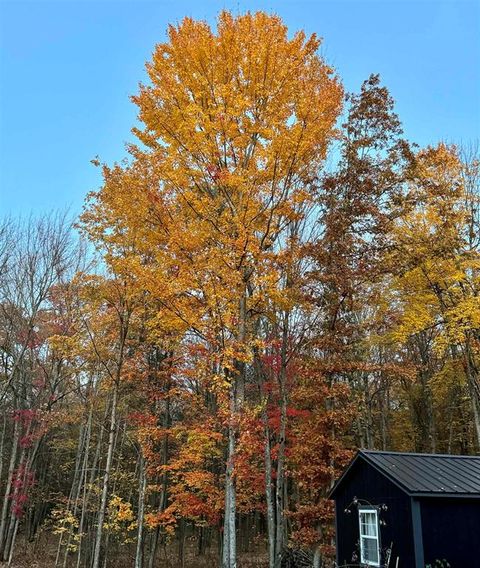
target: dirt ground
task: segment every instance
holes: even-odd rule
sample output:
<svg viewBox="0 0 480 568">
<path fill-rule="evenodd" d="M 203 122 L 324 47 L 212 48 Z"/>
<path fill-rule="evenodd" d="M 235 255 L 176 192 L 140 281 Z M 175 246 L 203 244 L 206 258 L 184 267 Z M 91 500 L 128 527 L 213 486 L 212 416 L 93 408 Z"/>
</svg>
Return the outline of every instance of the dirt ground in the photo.
<svg viewBox="0 0 480 568">
<path fill-rule="evenodd" d="M 211 549 L 201 556 L 196 554 L 196 542 L 186 546 L 185 557 L 183 567 L 178 554 L 178 544 L 160 548 L 158 552 L 155 568 L 219 568 L 220 564 L 216 548 Z M 55 568 L 56 542 L 48 541 L 41 535 L 36 543 L 18 542 L 16 553 L 10 568 Z M 238 568 L 265 568 L 269 563 L 265 552 L 258 550 L 253 552 L 239 554 Z M 134 548 L 123 547 L 115 556 L 109 559 L 105 568 L 134 568 Z M 76 568 L 76 558 L 72 556 L 71 561 L 67 563 L 67 568 Z M 7 563 L 0 563 L 0 567 L 6 568 Z"/>
</svg>

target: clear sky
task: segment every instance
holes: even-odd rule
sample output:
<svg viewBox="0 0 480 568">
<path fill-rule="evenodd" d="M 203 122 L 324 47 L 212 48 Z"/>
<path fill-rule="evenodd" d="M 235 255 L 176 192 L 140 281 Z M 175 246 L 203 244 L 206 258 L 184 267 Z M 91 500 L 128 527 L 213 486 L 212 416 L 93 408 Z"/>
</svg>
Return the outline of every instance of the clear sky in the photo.
<svg viewBox="0 0 480 568">
<path fill-rule="evenodd" d="M 0 0 L 0 215 L 46 211 L 59 207 L 69 207 L 72 213 L 80 211 L 85 195 L 100 185 L 99 171 L 89 163 L 96 155 L 109 163 L 122 159 L 136 112 L 128 97 L 137 91 L 139 81 L 145 80 L 144 64 L 150 57 L 155 44 L 164 40 L 167 24 L 179 22 L 186 15 L 214 22 L 216 13 L 224 7 L 237 13 L 260 9 L 280 14 L 292 31 L 302 28 L 324 37 L 322 53 L 337 70 L 348 90 L 357 90 L 369 73 L 378 72 L 394 97 L 407 136 L 422 145 L 439 141 L 469 142 L 480 139 L 480 0 L 221 0 L 157 0 L 7 1 Z"/>
</svg>

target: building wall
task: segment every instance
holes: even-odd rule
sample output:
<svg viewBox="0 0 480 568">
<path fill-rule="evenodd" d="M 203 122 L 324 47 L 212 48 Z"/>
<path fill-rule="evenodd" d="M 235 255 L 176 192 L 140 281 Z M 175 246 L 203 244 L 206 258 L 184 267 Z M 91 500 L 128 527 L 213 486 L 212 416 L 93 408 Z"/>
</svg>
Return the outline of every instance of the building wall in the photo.
<svg viewBox="0 0 480 568">
<path fill-rule="evenodd" d="M 422 521 L 422 533 L 425 564 L 431 564 L 433 568 L 437 560 L 447 560 L 451 568 L 480 568 L 480 499 L 472 500 L 464 498 L 451 499 L 443 498 L 424 498 L 419 501 Z"/>
<path fill-rule="evenodd" d="M 388 510 L 379 512 L 379 517 L 385 524 L 380 526 L 381 546 L 382 550 L 392 547 L 391 567 L 396 567 L 398 558 L 398 568 L 411 568 L 415 566 L 410 498 L 394 484 L 382 475 L 376 469 L 359 458 L 350 471 L 335 495 L 336 514 L 337 561 L 340 566 L 353 563 L 355 553 L 359 564 L 359 534 L 358 511 L 356 506 L 350 506 L 355 496 L 359 499 L 368 501 L 371 505 L 386 505 Z M 351 513 L 344 513 L 347 507 L 351 509 Z M 383 555 L 382 561 L 386 560 Z"/>
</svg>

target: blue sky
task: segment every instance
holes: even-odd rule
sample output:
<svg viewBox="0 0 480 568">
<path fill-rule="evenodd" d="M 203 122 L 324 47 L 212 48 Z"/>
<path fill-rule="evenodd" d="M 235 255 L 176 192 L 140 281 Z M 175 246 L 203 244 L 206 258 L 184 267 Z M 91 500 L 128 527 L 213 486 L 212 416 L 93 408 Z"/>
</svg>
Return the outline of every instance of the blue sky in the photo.
<svg viewBox="0 0 480 568">
<path fill-rule="evenodd" d="M 109 164 L 125 156 L 124 143 L 132 139 L 130 132 L 137 112 L 128 97 L 137 91 L 139 81 L 145 80 L 144 64 L 150 57 L 155 44 L 164 40 L 167 24 L 179 22 L 186 15 L 214 22 L 216 13 L 224 7 L 238 13 L 260 9 L 280 14 L 292 31 L 302 28 L 324 37 L 322 53 L 337 70 L 347 90 L 358 90 L 361 83 L 372 72 L 379 73 L 395 99 L 407 136 L 422 145 L 439 141 L 469 142 L 480 137 L 480 0 L 460 0 L 268 0 L 175 0 L 142 1 L 120 0 L 0 1 L 0 215 L 38 212 L 67 207 L 74 213 L 79 212 L 87 192 L 98 188 L 101 181 L 98 170 L 89 163 L 97 155 Z"/>
</svg>

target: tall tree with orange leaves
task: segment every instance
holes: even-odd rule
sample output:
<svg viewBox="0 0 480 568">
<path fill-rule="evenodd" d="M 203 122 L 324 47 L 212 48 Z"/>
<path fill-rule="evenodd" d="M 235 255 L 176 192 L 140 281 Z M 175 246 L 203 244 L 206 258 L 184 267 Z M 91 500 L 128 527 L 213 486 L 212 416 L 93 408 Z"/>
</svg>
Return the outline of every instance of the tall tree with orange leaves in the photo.
<svg viewBox="0 0 480 568">
<path fill-rule="evenodd" d="M 223 552 L 223 567 L 236 567 L 236 491 L 235 460 L 240 418 L 245 404 L 246 366 L 252 362 L 256 338 L 254 323 L 265 297 L 278 302 L 279 276 L 277 257 L 287 245 L 287 228 L 301 216 L 299 205 L 313 200 L 311 185 L 322 165 L 341 105 L 342 89 L 332 71 L 317 54 L 319 39 L 300 32 L 290 38 L 281 19 L 261 12 L 234 17 L 228 12 L 220 13 L 215 31 L 206 23 L 187 18 L 179 25 L 169 27 L 168 42 L 158 45 L 147 68 L 150 80 L 133 99 L 139 110 L 140 128 L 133 128 L 141 144 L 130 147 L 131 163 L 124 167 L 105 168 L 105 185 L 92 199 L 84 220 L 100 238 L 124 240 L 134 231 L 141 240 L 130 261 L 129 270 L 134 271 L 145 290 L 161 301 L 164 314 L 208 344 L 212 356 L 211 387 L 228 417 L 225 424 L 227 440 Z M 106 210 L 115 221 L 107 227 L 101 224 Z"/>
</svg>

